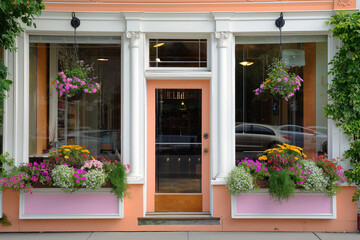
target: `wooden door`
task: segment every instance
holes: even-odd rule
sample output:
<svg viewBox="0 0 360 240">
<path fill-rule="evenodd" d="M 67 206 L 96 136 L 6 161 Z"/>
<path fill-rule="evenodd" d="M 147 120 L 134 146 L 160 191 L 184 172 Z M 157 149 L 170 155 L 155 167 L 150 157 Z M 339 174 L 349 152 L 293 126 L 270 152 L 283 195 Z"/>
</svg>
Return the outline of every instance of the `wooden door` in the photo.
<svg viewBox="0 0 360 240">
<path fill-rule="evenodd" d="M 209 211 L 209 151 L 209 82 L 204 80 L 193 81 L 189 80 L 182 81 L 174 80 L 167 81 L 161 80 L 148 80 L 148 107 L 148 190 L 148 212 L 196 212 Z"/>
</svg>

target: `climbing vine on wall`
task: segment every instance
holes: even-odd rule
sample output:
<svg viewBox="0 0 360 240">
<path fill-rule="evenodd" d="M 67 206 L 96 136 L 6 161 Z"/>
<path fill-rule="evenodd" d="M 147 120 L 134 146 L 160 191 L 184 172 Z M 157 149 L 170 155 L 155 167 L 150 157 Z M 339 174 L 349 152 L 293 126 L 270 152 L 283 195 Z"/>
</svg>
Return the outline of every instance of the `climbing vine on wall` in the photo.
<svg viewBox="0 0 360 240">
<path fill-rule="evenodd" d="M 42 2 L 42 0 L 0 0 L 0 48 L 5 49 L 12 51 L 16 51 L 16 44 L 15 40 L 24 30 L 21 24 L 22 23 L 29 27 L 33 26 L 36 27 L 34 22 L 35 17 L 40 15 L 45 6 Z M 3 106 L 2 102 L 6 96 L 6 92 L 9 91 L 10 86 L 12 81 L 8 80 L 8 69 L 0 58 L 0 125 L 2 125 L 3 110 Z"/>
<path fill-rule="evenodd" d="M 329 99 L 329 104 L 325 106 L 324 110 L 327 117 L 335 121 L 337 126 L 341 128 L 350 140 L 350 149 L 345 152 L 344 157 L 350 160 L 350 169 L 345 172 L 349 183 L 353 183 L 360 187 L 360 15 L 358 12 L 352 13 L 341 11 L 331 17 L 329 23 L 332 27 L 331 30 L 334 37 L 342 40 L 342 46 L 336 54 L 330 63 L 332 67 L 329 73 L 334 77 L 328 91 Z M 353 201 L 359 200 L 360 195 L 360 190 L 353 196 Z"/>
</svg>

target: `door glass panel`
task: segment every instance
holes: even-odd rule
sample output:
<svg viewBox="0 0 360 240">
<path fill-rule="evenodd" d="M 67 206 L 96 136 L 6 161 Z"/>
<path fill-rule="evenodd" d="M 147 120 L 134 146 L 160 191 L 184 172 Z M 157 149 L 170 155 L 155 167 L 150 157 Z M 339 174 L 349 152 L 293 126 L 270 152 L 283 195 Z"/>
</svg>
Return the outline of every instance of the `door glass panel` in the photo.
<svg viewBox="0 0 360 240">
<path fill-rule="evenodd" d="M 156 193 L 201 193 L 201 123 L 202 119 L 201 110 L 201 89 L 156 89 L 155 101 L 156 103 L 156 167 Z"/>
</svg>

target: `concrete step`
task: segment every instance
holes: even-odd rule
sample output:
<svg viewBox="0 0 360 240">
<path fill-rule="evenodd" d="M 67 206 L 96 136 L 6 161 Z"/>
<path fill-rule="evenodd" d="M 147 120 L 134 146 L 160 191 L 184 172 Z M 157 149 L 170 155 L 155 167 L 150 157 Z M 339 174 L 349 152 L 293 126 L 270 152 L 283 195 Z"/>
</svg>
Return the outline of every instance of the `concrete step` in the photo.
<svg viewBox="0 0 360 240">
<path fill-rule="evenodd" d="M 153 213 L 148 213 L 142 218 L 138 218 L 138 225 L 220 225 L 220 218 L 216 217 L 212 217 L 209 212 L 155 212 Z"/>
</svg>

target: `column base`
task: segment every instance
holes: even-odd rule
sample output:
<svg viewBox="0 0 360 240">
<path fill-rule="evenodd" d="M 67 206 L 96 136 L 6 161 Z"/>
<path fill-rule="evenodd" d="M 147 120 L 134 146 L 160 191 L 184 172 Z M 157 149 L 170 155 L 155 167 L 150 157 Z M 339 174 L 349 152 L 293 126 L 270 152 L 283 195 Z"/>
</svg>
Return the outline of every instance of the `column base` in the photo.
<svg viewBox="0 0 360 240">
<path fill-rule="evenodd" d="M 143 177 L 139 174 L 134 173 L 130 173 L 127 178 L 127 182 L 130 184 L 144 184 L 144 182 L 145 182 Z"/>
</svg>

